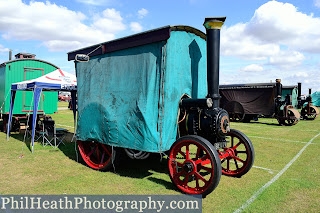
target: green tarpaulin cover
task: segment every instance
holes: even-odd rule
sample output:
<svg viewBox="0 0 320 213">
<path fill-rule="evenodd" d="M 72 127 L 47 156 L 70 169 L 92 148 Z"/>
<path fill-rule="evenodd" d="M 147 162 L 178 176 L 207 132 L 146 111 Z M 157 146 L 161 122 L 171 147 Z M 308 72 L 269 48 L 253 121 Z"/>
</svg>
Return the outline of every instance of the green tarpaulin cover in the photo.
<svg viewBox="0 0 320 213">
<path fill-rule="evenodd" d="M 320 92 L 318 91 L 314 92 L 311 96 L 312 98 L 312 102 L 314 106 L 320 106 Z"/>
<path fill-rule="evenodd" d="M 90 58 L 89 62 L 76 62 L 76 69 L 78 85 L 78 110 L 77 139 L 84 141 L 94 141 L 115 146 L 151 152 L 168 151 L 177 138 L 177 120 L 180 98 L 185 94 L 197 98 L 205 98 L 207 93 L 206 64 L 206 41 L 198 35 L 184 31 L 171 31 L 170 37 L 166 40 L 95 56 Z"/>
</svg>

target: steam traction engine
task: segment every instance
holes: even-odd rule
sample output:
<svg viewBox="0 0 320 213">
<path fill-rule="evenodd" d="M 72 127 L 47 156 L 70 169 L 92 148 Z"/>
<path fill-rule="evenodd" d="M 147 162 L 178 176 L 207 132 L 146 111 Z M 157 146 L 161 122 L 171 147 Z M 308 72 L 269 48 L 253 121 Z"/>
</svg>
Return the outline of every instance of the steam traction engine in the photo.
<svg viewBox="0 0 320 213">
<path fill-rule="evenodd" d="M 284 101 L 281 101 L 282 89 L 281 79 L 276 79 L 276 89 L 275 108 L 275 117 L 280 125 L 286 125 L 291 126 L 297 124 L 300 119 L 300 115 L 298 111 L 292 106 L 292 96 L 288 95 L 286 96 Z"/>
<path fill-rule="evenodd" d="M 220 101 L 220 106 L 225 109 L 228 113 L 231 121 L 237 121 L 250 122 L 250 120 L 258 120 L 258 117 L 273 117 L 277 119 L 280 125 L 287 125 L 289 126 L 297 124 L 300 118 L 300 114 L 292 105 L 292 95 L 288 94 L 284 97 L 282 97 L 282 85 L 280 79 L 276 79 L 276 83 L 268 83 L 246 84 L 241 84 L 221 85 L 219 91 L 222 97 Z"/>
<path fill-rule="evenodd" d="M 77 140 L 79 149 L 85 162 L 94 169 L 105 170 L 112 168 L 112 162 L 119 150 L 124 150 L 130 158 L 143 159 L 147 157 L 149 152 L 164 153 L 168 159 L 169 174 L 172 181 L 182 192 L 192 194 L 202 194 L 204 198 L 216 188 L 220 180 L 221 174 L 236 177 L 240 177 L 248 172 L 252 167 L 255 155 L 251 141 L 242 133 L 237 130 L 230 129 L 228 113 L 223 109 L 219 108 L 219 64 L 220 30 L 226 18 L 206 18 L 204 24 L 206 31 L 206 35 L 197 29 L 186 26 L 170 26 L 127 37 L 121 40 L 117 40 L 75 51 L 68 53 L 69 60 L 76 59 L 76 69 L 78 80 L 78 114 Z M 196 98 L 207 92 L 206 98 Z M 201 80 L 206 78 L 208 85 L 203 84 Z M 91 53 L 90 58 L 83 54 Z M 112 79 L 118 79 L 114 85 Z M 207 66 L 207 72 L 203 71 Z M 104 84 L 104 78 L 108 80 Z M 191 92 L 194 97 L 190 97 Z M 84 60 L 88 62 L 81 63 Z"/>
<path fill-rule="evenodd" d="M 312 101 L 311 92 L 311 88 L 309 88 L 309 95 L 304 99 L 302 99 L 301 92 L 301 83 L 298 83 L 298 108 L 301 109 L 301 117 L 306 120 L 312 120 L 316 119 L 319 115 L 319 111 L 317 107 L 315 106 L 313 106 Z M 305 104 L 306 102 L 306 106 Z"/>
</svg>

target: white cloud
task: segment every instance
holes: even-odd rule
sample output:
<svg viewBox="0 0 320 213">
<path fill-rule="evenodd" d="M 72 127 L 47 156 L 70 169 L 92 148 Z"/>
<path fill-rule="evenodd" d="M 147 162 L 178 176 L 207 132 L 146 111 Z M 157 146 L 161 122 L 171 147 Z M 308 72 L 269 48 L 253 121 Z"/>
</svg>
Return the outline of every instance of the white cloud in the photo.
<svg viewBox="0 0 320 213">
<path fill-rule="evenodd" d="M 257 64 L 252 64 L 250 65 L 249 65 L 240 69 L 240 71 L 247 72 L 262 72 L 264 70 L 263 67 Z"/>
<path fill-rule="evenodd" d="M 111 2 L 111 0 L 75 0 L 78 2 L 90 5 L 99 6 L 105 5 L 109 5 Z"/>
<path fill-rule="evenodd" d="M 2 47 L 4 46 L 0 44 L 0 52 L 8 52 L 9 50 L 9 48 Z"/>
<path fill-rule="evenodd" d="M 305 59 L 305 57 L 302 53 L 295 51 L 281 51 L 275 56 L 271 56 L 269 60 L 269 63 L 272 65 L 277 65 L 286 68 L 286 67 L 291 68 L 291 67 L 300 65 Z"/>
<path fill-rule="evenodd" d="M 308 15 L 298 11 L 294 5 L 287 3 L 282 3 L 275 1 L 270 1 L 256 10 L 254 16 L 247 25 L 246 32 L 262 41 L 286 45 L 292 48 L 303 51 L 320 53 L 320 18 L 314 17 L 312 14 Z"/>
<path fill-rule="evenodd" d="M 138 17 L 141 19 L 145 17 L 149 12 L 149 11 L 144 8 L 143 8 L 139 10 L 138 13 Z"/>
<path fill-rule="evenodd" d="M 0 32 L 3 32 L 2 37 L 6 39 L 29 40 L 38 40 L 43 41 L 43 45 L 47 47 L 52 51 L 62 51 L 69 50 L 109 40 L 114 39 L 116 33 L 120 32 L 126 28 L 121 17 L 120 12 L 113 9 L 107 9 L 102 12 L 91 19 L 89 19 L 82 13 L 69 10 L 68 8 L 56 5 L 49 2 L 36 2 L 32 1 L 28 4 L 23 3 L 21 0 L 12 0 L 8 1 L 4 0 L 0 0 L 0 2 L 6 2 L 4 3 L 0 3 Z M 84 20 L 89 23 L 88 25 L 84 24 Z"/>
<path fill-rule="evenodd" d="M 136 32 L 141 32 L 143 28 L 138 22 L 131 22 L 130 25 L 131 31 Z"/>
<path fill-rule="evenodd" d="M 320 8 L 320 0 L 314 0 L 315 6 Z"/>
<path fill-rule="evenodd" d="M 223 27 L 221 34 L 221 54 L 227 56 L 234 56 L 248 60 L 265 60 L 275 66 L 280 66 L 284 67 L 284 64 L 287 63 L 286 69 L 290 66 L 296 66 L 302 63 L 305 58 L 302 52 L 311 53 L 320 53 L 320 18 L 305 14 L 298 11 L 296 7 L 291 4 L 274 1 L 270 1 L 258 8 L 250 21 L 245 23 L 241 23 L 228 27 Z M 287 51 L 282 50 L 283 48 L 289 50 Z"/>
</svg>

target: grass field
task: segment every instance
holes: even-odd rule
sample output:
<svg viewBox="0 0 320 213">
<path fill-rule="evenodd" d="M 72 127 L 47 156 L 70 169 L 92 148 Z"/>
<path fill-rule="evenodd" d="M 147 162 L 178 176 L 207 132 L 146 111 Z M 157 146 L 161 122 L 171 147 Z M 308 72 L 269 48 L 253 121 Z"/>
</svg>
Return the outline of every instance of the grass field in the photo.
<svg viewBox="0 0 320 213">
<path fill-rule="evenodd" d="M 245 123 L 231 123 L 231 128 L 244 132 L 251 140 L 254 146 L 256 156 L 253 168 L 242 178 L 233 178 L 222 176 L 217 188 L 203 200 L 203 212 L 233 212 L 244 206 L 244 212 L 320 212 L 320 169 L 319 165 L 320 159 L 320 136 L 314 137 L 320 133 L 320 118 L 313 121 L 300 121 L 297 125 L 290 127 L 278 126 L 276 119 L 261 119 L 257 122 Z M 23 142 L 23 135 L 13 132 L 8 143 L 4 133 L 0 133 L 0 194 L 129 194 L 151 195 L 156 194 L 180 194 L 171 182 L 167 169 L 167 161 L 152 160 L 136 161 L 132 160 L 115 168 L 115 172 L 101 172 L 93 170 L 77 161 L 77 154 L 75 150 L 75 143 L 67 143 L 56 149 L 49 147 L 44 147 L 39 143 L 35 143 L 34 154 L 30 150 L 30 141 Z M 71 133 L 67 140 L 71 140 L 73 129 L 73 118 L 72 111 L 64 109 L 52 116 L 58 126 L 68 129 Z M 251 203 L 245 203 L 254 196 Z M 59 103 L 59 107 L 65 107 L 63 103 Z"/>
</svg>

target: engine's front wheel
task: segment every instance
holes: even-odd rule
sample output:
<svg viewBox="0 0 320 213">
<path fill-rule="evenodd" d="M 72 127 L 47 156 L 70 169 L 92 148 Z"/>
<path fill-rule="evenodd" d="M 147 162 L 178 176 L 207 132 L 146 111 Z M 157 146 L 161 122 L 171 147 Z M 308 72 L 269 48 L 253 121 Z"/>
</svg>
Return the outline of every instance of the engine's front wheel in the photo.
<svg viewBox="0 0 320 213">
<path fill-rule="evenodd" d="M 173 144 L 170 152 L 168 164 L 169 170 L 169 174 L 172 181 L 182 192 L 190 194 L 200 194 L 204 197 L 213 191 L 217 186 L 220 180 L 221 174 L 221 165 L 218 153 L 210 142 L 203 138 L 198 136 L 192 135 L 184 136 L 180 138 Z"/>
</svg>

